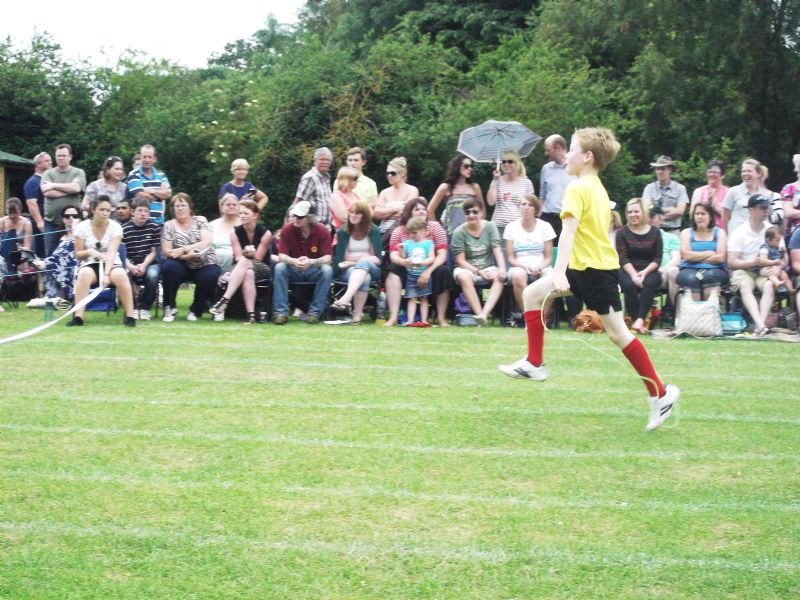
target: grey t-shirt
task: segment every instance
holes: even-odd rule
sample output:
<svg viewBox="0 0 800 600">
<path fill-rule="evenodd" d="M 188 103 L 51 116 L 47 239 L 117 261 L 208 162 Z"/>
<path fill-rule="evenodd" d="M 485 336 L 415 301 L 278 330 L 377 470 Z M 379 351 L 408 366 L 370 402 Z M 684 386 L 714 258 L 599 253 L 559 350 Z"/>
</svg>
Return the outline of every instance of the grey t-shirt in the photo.
<svg viewBox="0 0 800 600">
<path fill-rule="evenodd" d="M 71 205 L 77 208 L 80 207 L 83 193 L 86 188 L 86 177 L 84 171 L 71 165 L 66 171 L 61 171 L 58 167 L 54 167 L 44 172 L 42 176 L 42 182 L 56 183 L 58 184 L 71 183 L 77 180 L 80 186 L 80 192 L 75 194 L 66 195 L 59 198 L 49 198 L 45 197 L 45 220 L 58 226 L 62 226 L 61 212 L 66 206 Z"/>
<path fill-rule="evenodd" d="M 677 207 L 681 202 L 688 206 L 689 200 L 685 186 L 671 179 L 669 184 L 666 188 L 661 186 L 658 180 L 649 184 L 645 187 L 642 197 L 644 201 L 648 201 L 654 206 L 658 206 L 663 209 Z M 670 219 L 663 218 L 662 227 L 666 229 L 680 228 L 682 219 L 680 216 Z"/>
<path fill-rule="evenodd" d="M 494 257 L 492 252 L 494 248 L 500 247 L 501 241 L 497 227 L 491 222 L 483 221 L 483 229 L 477 238 L 466 230 L 466 224 L 460 226 L 454 231 L 451 244 L 453 254 L 465 253 L 467 261 L 473 266 L 481 270 L 494 265 Z"/>
</svg>

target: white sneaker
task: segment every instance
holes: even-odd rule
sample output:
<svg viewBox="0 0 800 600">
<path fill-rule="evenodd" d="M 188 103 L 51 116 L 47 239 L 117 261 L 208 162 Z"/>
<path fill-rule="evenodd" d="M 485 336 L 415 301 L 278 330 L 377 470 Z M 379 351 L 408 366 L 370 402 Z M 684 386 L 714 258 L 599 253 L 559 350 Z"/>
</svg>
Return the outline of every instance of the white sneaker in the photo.
<svg viewBox="0 0 800 600">
<path fill-rule="evenodd" d="M 189 311 L 187 315 L 187 321 L 193 322 L 198 321 L 198 317 L 191 311 Z"/>
<path fill-rule="evenodd" d="M 169 323 L 174 321 L 177 314 L 177 309 L 169 306 L 164 306 L 164 315 L 161 321 Z"/>
<path fill-rule="evenodd" d="M 213 314 L 213 321 L 217 322 L 221 322 L 225 320 L 225 313 L 223 312 L 218 314 Z"/>
<path fill-rule="evenodd" d="M 497 367 L 499 371 L 508 376 L 514 378 L 524 378 L 535 381 L 544 381 L 547 377 L 547 371 L 545 365 L 535 366 L 528 361 L 527 358 L 523 358 L 510 365 L 500 365 Z"/>
<path fill-rule="evenodd" d="M 680 391 L 678 387 L 673 385 L 667 385 L 665 388 L 665 394 L 661 397 L 650 397 L 648 401 L 650 409 L 650 417 L 646 429 L 647 431 L 651 431 L 662 425 L 669 417 L 680 396 Z"/>
<path fill-rule="evenodd" d="M 146 321 L 150 321 L 151 319 L 151 315 L 149 311 L 150 310 L 140 309 L 138 312 L 138 319 L 141 320 Z"/>
<path fill-rule="evenodd" d="M 137 309 L 136 308 L 133 312 L 132 318 L 135 320 L 139 320 L 140 318 L 140 311 Z"/>
</svg>

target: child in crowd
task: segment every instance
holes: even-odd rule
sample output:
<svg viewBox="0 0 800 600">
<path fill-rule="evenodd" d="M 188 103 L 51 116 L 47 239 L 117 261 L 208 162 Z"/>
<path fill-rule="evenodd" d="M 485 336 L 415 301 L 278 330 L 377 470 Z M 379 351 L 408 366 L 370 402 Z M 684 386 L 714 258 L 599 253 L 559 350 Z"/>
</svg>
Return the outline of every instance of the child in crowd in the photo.
<svg viewBox="0 0 800 600">
<path fill-rule="evenodd" d="M 411 238 L 402 242 L 399 251 L 402 258 L 410 260 L 413 265 L 406 268 L 405 297 L 408 301 L 407 310 L 407 325 L 414 327 L 429 327 L 428 318 L 429 302 L 428 297 L 432 292 L 430 278 L 424 287 L 419 287 L 418 278 L 434 260 L 434 250 L 433 241 L 427 237 L 427 223 L 423 217 L 414 217 L 406 223 L 406 228 Z M 420 306 L 420 322 L 415 324 L 417 302 Z"/>
<path fill-rule="evenodd" d="M 781 230 L 778 226 L 771 226 L 765 232 L 765 244 L 762 245 L 759 251 L 759 255 L 762 260 L 766 260 L 773 261 L 771 265 L 758 267 L 759 275 L 770 280 L 777 290 L 782 284 L 789 293 L 790 298 L 794 298 L 795 292 L 791 279 L 786 270 L 788 263 L 788 256 Z M 769 275 L 772 266 L 778 266 L 780 269 L 778 275 Z"/>
<path fill-rule="evenodd" d="M 649 394 L 650 415 L 646 430 L 653 430 L 663 424 L 670 415 L 680 393 L 676 386 L 664 385 L 657 374 L 646 350 L 625 325 L 619 291 L 618 271 L 620 266 L 616 251 L 608 236 L 611 214 L 609 197 L 598 176 L 616 157 L 620 147 L 611 130 L 600 128 L 584 128 L 575 131 L 567 157 L 567 174 L 579 177 L 566 188 L 561 215 L 563 226 L 554 273 L 542 277 L 524 290 L 523 297 L 528 343 L 528 355 L 515 363 L 498 367 L 506 376 L 544 382 L 548 374 L 542 358 L 545 327 L 543 316 L 553 298 L 573 294 L 583 301 L 589 309 L 597 312 L 611 341 L 619 347 L 644 382 Z"/>
</svg>

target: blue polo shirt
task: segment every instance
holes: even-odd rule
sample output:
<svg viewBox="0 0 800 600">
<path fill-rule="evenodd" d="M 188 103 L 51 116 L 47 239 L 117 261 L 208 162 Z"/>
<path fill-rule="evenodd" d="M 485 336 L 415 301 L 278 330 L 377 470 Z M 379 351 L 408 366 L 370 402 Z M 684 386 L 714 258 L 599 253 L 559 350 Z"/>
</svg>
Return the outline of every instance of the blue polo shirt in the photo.
<svg viewBox="0 0 800 600">
<path fill-rule="evenodd" d="M 127 179 L 128 193 L 131 198 L 135 196 L 138 191 L 153 189 L 159 189 L 163 183 L 170 187 L 169 180 L 165 174 L 152 167 L 150 177 L 147 177 L 140 166 L 129 174 Z M 162 200 L 154 199 L 150 201 L 151 221 L 160 224 L 164 223 L 165 204 Z"/>
</svg>

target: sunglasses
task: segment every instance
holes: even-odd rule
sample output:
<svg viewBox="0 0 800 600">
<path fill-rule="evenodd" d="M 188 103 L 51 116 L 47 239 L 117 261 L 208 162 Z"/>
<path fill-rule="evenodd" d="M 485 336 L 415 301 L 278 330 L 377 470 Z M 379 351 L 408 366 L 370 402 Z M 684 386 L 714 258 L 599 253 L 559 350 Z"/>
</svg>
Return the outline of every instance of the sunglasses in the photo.
<svg viewBox="0 0 800 600">
<path fill-rule="evenodd" d="M 467 215 L 480 215 L 480 210 L 478 209 L 468 209 L 470 210 L 466 210 L 465 213 Z"/>
<path fill-rule="evenodd" d="M 513 160 L 504 159 L 502 162 L 504 165 L 511 165 L 515 164 L 515 161 Z"/>
<path fill-rule="evenodd" d="M 386 174 L 388 176 L 393 177 L 397 175 L 398 173 L 395 171 L 387 171 Z"/>
<path fill-rule="evenodd" d="M 473 165 L 471 164 L 462 164 L 461 168 L 472 169 L 473 167 Z"/>
<path fill-rule="evenodd" d="M 79 215 L 74 213 L 66 213 L 63 215 L 63 219 L 67 219 L 67 218 L 71 219 L 75 219 L 79 218 Z"/>
</svg>

